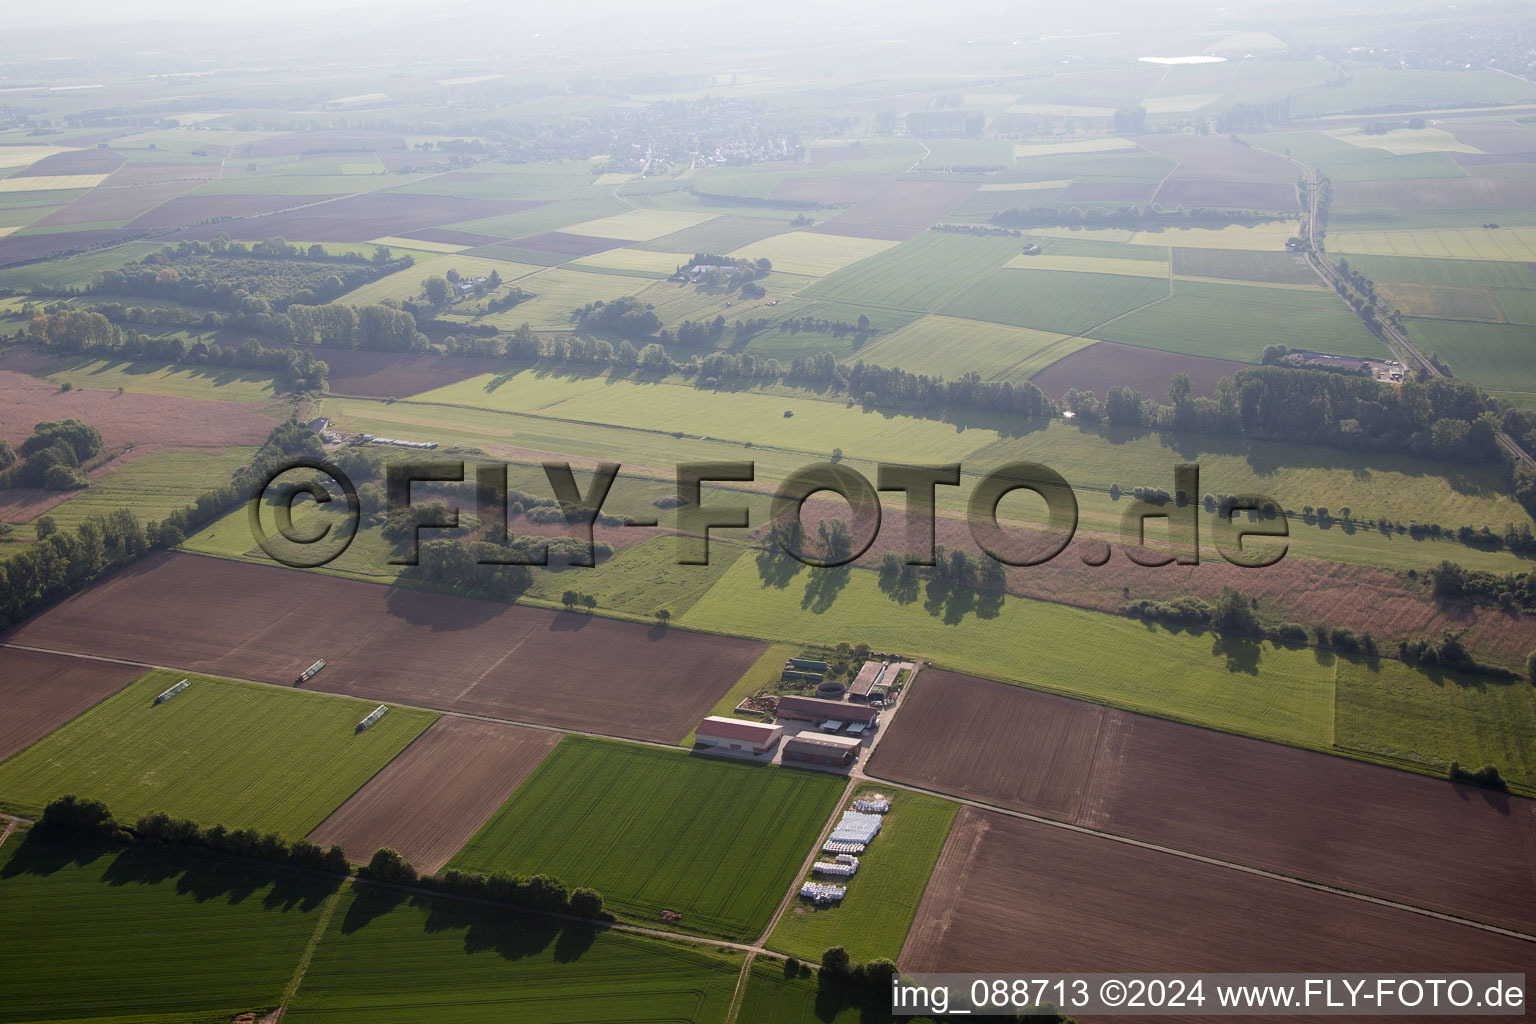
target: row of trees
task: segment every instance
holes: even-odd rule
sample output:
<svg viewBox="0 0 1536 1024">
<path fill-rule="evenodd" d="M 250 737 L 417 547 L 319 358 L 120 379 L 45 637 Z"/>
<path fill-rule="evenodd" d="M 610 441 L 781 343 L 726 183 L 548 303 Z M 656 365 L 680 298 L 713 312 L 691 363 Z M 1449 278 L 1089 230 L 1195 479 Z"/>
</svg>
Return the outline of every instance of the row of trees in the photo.
<svg viewBox="0 0 1536 1024">
<path fill-rule="evenodd" d="M 144 359 L 193 365 L 207 365 L 259 370 L 273 374 L 279 382 L 295 391 L 323 390 L 328 384 L 329 365 L 307 349 L 265 348 L 252 338 L 233 348 L 173 336 L 151 337 L 120 327 L 101 312 L 77 310 L 60 305 L 31 317 L 25 338 L 53 352 L 88 354 L 128 360 Z"/>
<path fill-rule="evenodd" d="M 1470 570 L 1444 559 L 1427 573 L 1434 596 L 1441 601 L 1495 605 L 1508 609 L 1536 610 L 1536 573 L 1528 572 L 1499 574 L 1483 570 Z"/>
<path fill-rule="evenodd" d="M 0 562 L 0 626 L 14 623 L 90 584 L 102 575 L 155 549 L 174 547 L 194 532 L 243 502 L 254 485 L 281 456 L 319 451 L 319 438 L 301 425 L 290 420 L 274 429 L 250 465 L 237 471 L 230 483 L 203 493 L 192 504 L 170 512 L 162 520 L 143 523 L 126 507 L 106 515 L 90 516 L 72 529 L 55 531 Z"/>
<path fill-rule="evenodd" d="M 612 915 L 605 911 L 601 894 L 595 889 L 580 887 L 572 890 L 560 879 L 548 875 L 517 876 L 504 872 L 485 874 L 448 869 L 436 875 L 423 876 L 397 852 L 389 848 L 380 848 L 358 876 L 389 884 L 415 886 L 454 895 L 510 905 L 535 911 L 569 914 L 599 920 L 613 920 Z"/>
</svg>

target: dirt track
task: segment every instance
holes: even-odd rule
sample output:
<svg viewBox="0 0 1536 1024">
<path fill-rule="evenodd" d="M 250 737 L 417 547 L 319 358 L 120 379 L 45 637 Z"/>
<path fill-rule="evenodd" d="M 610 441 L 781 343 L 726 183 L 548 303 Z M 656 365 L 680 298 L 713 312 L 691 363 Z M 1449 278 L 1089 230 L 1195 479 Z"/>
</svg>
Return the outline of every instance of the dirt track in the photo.
<svg viewBox="0 0 1536 1024">
<path fill-rule="evenodd" d="M 1102 839 L 970 807 L 961 809 L 899 959 L 905 971 L 1116 972 L 1529 971 L 1533 947 L 1528 942 Z"/>
<path fill-rule="evenodd" d="M 1207 730 L 930 668 L 908 697 L 868 768 L 871 774 L 1149 842 L 1527 932 L 1536 931 L 1536 802 L 1313 752 Z"/>
<path fill-rule="evenodd" d="M 161 554 L 132 566 L 0 638 L 17 644 L 117 658 L 277 683 L 291 683 L 300 671 L 322 656 L 329 664 L 306 688 L 565 728 L 671 743 L 685 735 L 766 648 L 761 643 L 614 620 L 353 581 L 302 571 L 179 554 Z"/>
<path fill-rule="evenodd" d="M 37 652 L 0 648 L 0 705 L 5 711 L 0 717 L 0 761 L 8 758 L 74 718 L 144 673 L 135 667 L 88 661 Z"/>
<path fill-rule="evenodd" d="M 447 716 L 439 719 L 317 828 L 310 838 L 324 846 L 340 843 L 354 861 L 365 862 L 377 849 L 387 846 L 398 851 L 422 873 L 435 873 L 470 838 L 562 737 L 556 732 Z"/>
</svg>

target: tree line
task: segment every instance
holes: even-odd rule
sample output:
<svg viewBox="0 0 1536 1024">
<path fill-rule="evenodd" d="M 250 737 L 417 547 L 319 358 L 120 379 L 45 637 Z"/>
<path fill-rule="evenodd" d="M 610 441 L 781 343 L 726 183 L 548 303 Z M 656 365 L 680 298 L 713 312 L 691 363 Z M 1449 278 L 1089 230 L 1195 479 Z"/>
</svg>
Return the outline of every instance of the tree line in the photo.
<svg viewBox="0 0 1536 1024">
<path fill-rule="evenodd" d="M 244 502 L 255 484 L 285 455 L 319 453 L 319 437 L 293 420 L 276 426 L 249 465 L 238 470 L 229 483 L 202 493 L 189 505 L 172 511 L 160 520 L 143 523 L 126 507 L 108 514 L 88 517 L 72 529 L 56 531 L 0 561 L 0 625 L 11 625 L 89 585 L 106 573 L 141 558 L 149 552 L 178 545 L 188 536 Z"/>
</svg>

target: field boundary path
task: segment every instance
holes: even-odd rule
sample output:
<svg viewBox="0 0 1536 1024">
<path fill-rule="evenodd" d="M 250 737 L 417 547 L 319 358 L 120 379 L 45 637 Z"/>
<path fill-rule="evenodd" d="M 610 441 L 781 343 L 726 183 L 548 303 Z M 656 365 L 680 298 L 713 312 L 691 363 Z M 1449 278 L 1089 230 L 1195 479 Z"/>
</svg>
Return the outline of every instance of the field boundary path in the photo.
<svg viewBox="0 0 1536 1024">
<path fill-rule="evenodd" d="M 745 954 L 742 966 L 739 972 L 731 1003 L 724 1019 L 725 1024 L 735 1024 L 740 1012 L 742 995 L 747 985 L 752 966 L 757 954 L 755 951 L 750 951 Z"/>
<path fill-rule="evenodd" d="M 284 991 L 281 1001 L 277 1009 L 263 1019 L 259 1024 L 275 1024 L 282 1019 L 288 1007 L 300 988 L 315 951 L 323 937 L 336 907 L 340 900 L 344 886 L 338 886 L 337 890 L 328 896 L 309 940 Z"/>
</svg>

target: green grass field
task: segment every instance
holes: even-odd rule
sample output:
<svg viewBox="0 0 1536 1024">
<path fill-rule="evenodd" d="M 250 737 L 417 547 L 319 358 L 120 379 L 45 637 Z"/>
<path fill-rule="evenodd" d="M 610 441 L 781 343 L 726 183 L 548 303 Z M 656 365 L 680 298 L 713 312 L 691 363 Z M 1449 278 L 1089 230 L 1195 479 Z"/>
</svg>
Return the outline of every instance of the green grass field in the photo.
<svg viewBox="0 0 1536 1024">
<path fill-rule="evenodd" d="M 247 402 L 269 402 L 278 398 L 272 376 L 253 371 L 219 367 L 198 367 L 146 361 L 127 362 L 78 356 L 67 356 L 57 360 L 38 374 L 53 383 L 82 388 L 109 389 L 120 388 L 129 391 L 184 397 Z"/>
<path fill-rule="evenodd" d="M 742 994 L 736 1024 L 857 1024 L 866 1019 L 859 1008 L 842 1000 L 831 999 L 819 994 L 817 978 L 805 967 L 806 975 L 790 979 L 785 976 L 784 965 L 777 961 L 759 958 L 752 962 Z"/>
<path fill-rule="evenodd" d="M 1066 334 L 1080 334 L 1139 307 L 1166 297 L 1169 285 L 1163 279 L 1045 270 L 1000 269 L 980 278 L 944 303 L 938 311 L 951 316 L 982 320 Z"/>
<path fill-rule="evenodd" d="M 1388 282 L 1377 282 L 1377 293 L 1404 316 L 1473 321 L 1502 324 L 1508 321 L 1492 288 L 1469 287 L 1423 284 L 1400 284 Z"/>
<path fill-rule="evenodd" d="M 806 296 L 880 306 L 924 310 L 938 309 L 949 296 L 968 287 L 975 280 L 996 270 L 1021 249 L 1019 241 L 1010 237 L 972 236 L 963 234 L 929 231 L 824 279 L 804 291 Z"/>
<path fill-rule="evenodd" d="M 1387 358 L 1390 352 L 1331 291 L 1222 284 L 1176 280 L 1170 298 L 1092 331 L 1096 338 L 1179 353 L 1258 363 L 1265 346 L 1278 343 L 1329 353 Z"/>
<path fill-rule="evenodd" d="M 331 889 L 331 882 L 169 852 L 134 849 L 115 851 L 52 844 L 15 834 L 0 849 L 0 956 L 5 983 L 0 999 L 0 1020 L 194 1024 L 229 1021 L 240 1012 L 275 1009 L 321 914 L 322 904 Z"/>
<path fill-rule="evenodd" d="M 1397 282 L 1464 287 L 1487 287 L 1521 289 L 1536 287 L 1536 276 L 1529 268 L 1513 262 L 1497 260 L 1460 260 L 1402 256 L 1370 255 L 1341 252 L 1334 259 L 1347 261 L 1350 268 L 1377 282 Z"/>
<path fill-rule="evenodd" d="M 448 228 L 507 239 L 520 239 L 548 232 L 566 229 L 570 225 L 624 212 L 631 208 L 609 194 L 594 197 L 588 196 L 552 202 L 513 213 L 444 225 Z"/>
<path fill-rule="evenodd" d="M 1180 275 L 1254 282 L 1321 286 L 1320 279 L 1300 253 L 1243 251 L 1178 247 L 1173 250 L 1173 272 Z"/>
<path fill-rule="evenodd" d="M 598 300 L 609 301 L 638 293 L 648 284 L 648 280 L 616 275 L 552 268 L 519 279 L 516 285 L 535 296 L 507 310 L 484 317 L 485 322 L 494 324 L 503 330 L 509 330 L 528 322 L 534 329 L 551 330 L 573 330 L 572 314 L 577 309 Z M 444 319 L 452 320 L 457 315 L 450 312 Z M 460 257 L 447 257 L 450 262 Z"/>
<path fill-rule="evenodd" d="M 536 266 L 464 254 L 419 257 L 413 266 L 356 288 L 338 300 L 349 305 L 363 305 L 390 300 L 402 302 L 422 298 L 422 282 L 431 276 L 442 276 L 449 270 L 456 270 L 466 278 L 487 276 L 494 270 L 508 283 L 524 278 L 540 269 Z"/>
<path fill-rule="evenodd" d="M 1536 713 L 1536 689 L 1523 680 L 1497 680 L 1454 673 L 1427 673 L 1392 660 L 1383 660 L 1375 667 L 1347 661 L 1338 662 L 1335 743 L 1342 750 L 1355 751 L 1440 775 L 1454 759 L 1471 768 L 1494 763 L 1507 781 L 1529 795 L 1536 792 L 1536 739 L 1529 725 Z"/>
<path fill-rule="evenodd" d="M 200 822 L 278 832 L 292 839 L 306 835 L 438 717 L 434 713 L 394 708 L 373 729 L 357 734 L 353 727 L 375 707 L 374 703 L 156 669 L 0 766 L 0 806 L 34 816 L 52 799 L 71 792 L 100 799 L 125 821 L 158 811 Z M 187 690 L 156 707 L 154 697 L 184 677 L 192 681 Z"/>
<path fill-rule="evenodd" d="M 1239 644 L 1230 652 L 1216 653 L 1212 635 L 1175 632 L 1126 618 L 1014 597 L 987 603 L 970 594 L 946 595 L 934 589 L 907 604 L 881 593 L 875 573 L 859 569 L 836 573 L 804 570 L 786 579 L 774 574 L 765 582 L 755 558 L 739 560 L 682 620 L 682 625 L 706 630 L 805 643 L 868 642 L 875 650 L 920 653 L 942 667 L 1015 682 L 1224 730 L 1313 747 L 1332 743 L 1333 669 L 1318 664 L 1311 651 L 1290 651 L 1267 644 Z"/>
<path fill-rule="evenodd" d="M 1441 152 L 1409 155 L 1393 155 L 1383 150 L 1354 146 L 1321 132 L 1271 133 L 1242 136 L 1250 145 L 1298 160 L 1335 182 L 1347 182 L 1392 179 L 1464 177 L 1466 173 L 1449 154 Z"/>
<path fill-rule="evenodd" d="M 845 361 L 861 360 L 867 363 L 952 379 L 973 371 L 986 379 L 1024 380 L 1059 359 L 1091 344 L 1092 340 L 975 320 L 929 315 L 846 356 Z"/>
<path fill-rule="evenodd" d="M 1406 319 L 1404 325 L 1411 339 L 1423 350 L 1434 352 L 1448 363 L 1455 375 L 1485 386 L 1524 391 L 1536 391 L 1536 361 L 1533 357 L 1531 328 L 1520 325 L 1465 322 L 1431 319 Z"/>
<path fill-rule="evenodd" d="M 119 508 L 129 508 L 143 520 L 158 519 L 193 502 L 203 492 L 228 483 L 236 469 L 249 463 L 255 449 L 246 446 L 227 449 L 164 449 L 136 458 L 127 458 L 110 473 L 69 497 L 46 513 L 62 528 L 68 528 L 91 516 L 109 514 Z"/>
<path fill-rule="evenodd" d="M 845 785 L 839 776 L 571 736 L 567 736 L 449 864 L 467 870 L 552 874 L 572 885 L 599 889 L 609 909 L 628 918 L 656 922 L 664 909 L 684 914 L 674 928 L 738 939 L 755 938 L 769 921 Z"/>
<path fill-rule="evenodd" d="M 526 917 L 502 908 L 480 907 L 426 897 L 402 898 L 356 887 L 342 897 L 284 1020 L 309 1024 L 364 1020 L 377 1024 L 491 1024 L 496 1021 L 523 1024 L 616 1024 L 638 1020 L 687 1024 L 716 1024 L 725 1020 L 740 971 L 741 955 Z"/>
<path fill-rule="evenodd" d="M 818 909 L 797 900 L 779 921 L 768 941 L 769 947 L 815 963 L 829 946 L 843 945 L 855 960 L 864 961 L 880 957 L 896 960 L 911 925 L 935 863 L 946 841 L 959 804 L 912 791 L 893 791 L 870 783 L 855 793 L 881 793 L 892 797 L 892 808 L 885 818 L 880 834 L 861 856 L 858 873 L 848 881 L 847 897 L 838 905 Z"/>
<path fill-rule="evenodd" d="M 144 256 L 158 251 L 162 247 L 152 242 L 131 242 L 122 245 L 56 260 L 0 269 L 0 288 L 26 289 L 38 285 L 53 287 L 80 287 L 91 283 L 98 274 L 106 270 L 117 269 Z"/>
</svg>

